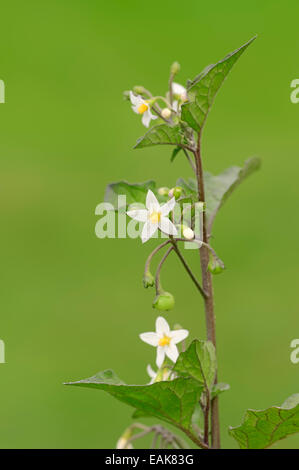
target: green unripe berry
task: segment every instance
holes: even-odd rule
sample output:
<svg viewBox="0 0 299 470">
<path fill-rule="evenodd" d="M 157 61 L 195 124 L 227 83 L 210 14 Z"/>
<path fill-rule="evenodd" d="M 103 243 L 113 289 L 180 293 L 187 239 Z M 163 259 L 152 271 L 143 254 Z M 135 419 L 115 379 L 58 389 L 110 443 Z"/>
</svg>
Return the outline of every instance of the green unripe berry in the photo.
<svg viewBox="0 0 299 470">
<path fill-rule="evenodd" d="M 222 262 L 221 261 L 214 258 L 212 258 L 209 263 L 208 265 L 208 269 L 211 273 L 215 275 L 215 274 L 219 274 L 223 272 L 224 271 L 224 267 Z"/>
<path fill-rule="evenodd" d="M 153 307 L 161 311 L 167 311 L 173 309 L 175 305 L 175 300 L 172 294 L 168 292 L 164 292 L 162 293 L 157 295 L 154 300 L 153 305 Z"/>
</svg>

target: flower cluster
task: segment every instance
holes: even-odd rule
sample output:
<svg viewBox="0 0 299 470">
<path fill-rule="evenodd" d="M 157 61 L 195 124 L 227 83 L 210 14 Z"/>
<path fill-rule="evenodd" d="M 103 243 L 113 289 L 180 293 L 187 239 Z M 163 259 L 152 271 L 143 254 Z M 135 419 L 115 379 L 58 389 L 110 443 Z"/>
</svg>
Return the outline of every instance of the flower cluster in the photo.
<svg viewBox="0 0 299 470">
<path fill-rule="evenodd" d="M 142 123 L 145 127 L 149 127 L 151 120 L 155 120 L 159 117 L 167 121 L 176 115 L 180 115 L 181 105 L 188 100 L 187 91 L 185 87 L 177 83 L 173 82 L 171 85 L 171 98 L 169 91 L 164 98 L 159 96 L 153 97 L 152 96 L 148 99 L 144 99 L 140 94 L 135 94 L 132 90 L 128 93 L 132 106 L 132 110 L 137 114 L 142 115 Z M 165 106 L 161 109 L 156 103 L 161 100 Z M 138 91 L 143 91 L 143 89 L 139 90 L 137 86 Z"/>
</svg>

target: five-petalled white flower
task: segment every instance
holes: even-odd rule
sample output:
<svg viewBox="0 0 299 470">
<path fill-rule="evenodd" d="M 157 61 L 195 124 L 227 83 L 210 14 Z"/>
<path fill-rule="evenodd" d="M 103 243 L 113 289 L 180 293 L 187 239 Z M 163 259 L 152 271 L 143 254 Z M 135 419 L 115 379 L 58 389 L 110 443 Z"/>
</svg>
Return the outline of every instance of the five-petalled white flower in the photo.
<svg viewBox="0 0 299 470">
<path fill-rule="evenodd" d="M 142 115 L 142 122 L 145 127 L 149 127 L 150 121 L 153 120 L 157 119 L 158 116 L 156 116 L 151 113 L 150 107 L 148 102 L 143 99 L 140 95 L 136 96 L 131 90 L 130 93 L 130 99 L 132 104 L 132 108 L 135 113 Z"/>
<path fill-rule="evenodd" d="M 176 362 L 179 355 L 178 350 L 176 344 L 184 340 L 189 334 L 188 330 L 183 329 L 171 331 L 167 322 L 163 317 L 158 317 L 156 321 L 156 332 L 149 332 L 140 334 L 141 340 L 157 348 L 157 352 L 156 363 L 159 368 L 161 367 L 164 361 L 166 355 L 171 361 Z"/>
<path fill-rule="evenodd" d="M 142 242 L 144 243 L 148 240 L 154 235 L 158 228 L 167 235 L 177 236 L 177 230 L 175 226 L 168 217 L 168 214 L 174 209 L 175 203 L 175 199 L 174 197 L 166 203 L 161 206 L 160 205 L 157 199 L 151 190 L 148 190 L 146 198 L 146 209 L 137 209 L 128 211 L 127 214 L 130 217 L 139 222 L 144 222 L 144 224 L 141 235 Z"/>
</svg>

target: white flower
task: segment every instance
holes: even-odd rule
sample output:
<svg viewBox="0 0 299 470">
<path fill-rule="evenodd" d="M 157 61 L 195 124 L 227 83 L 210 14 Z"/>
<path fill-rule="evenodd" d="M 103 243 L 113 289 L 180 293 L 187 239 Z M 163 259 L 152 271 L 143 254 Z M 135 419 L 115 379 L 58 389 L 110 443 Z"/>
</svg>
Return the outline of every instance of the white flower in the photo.
<svg viewBox="0 0 299 470">
<path fill-rule="evenodd" d="M 140 336 L 141 340 L 157 348 L 157 354 L 156 363 L 159 368 L 161 367 L 165 359 L 165 355 L 175 363 L 179 355 L 178 350 L 176 344 L 184 340 L 189 334 L 188 330 L 183 329 L 171 331 L 167 322 L 163 317 L 158 317 L 156 321 L 156 332 L 152 332 L 142 333 Z"/>
<path fill-rule="evenodd" d="M 177 236 L 177 230 L 173 223 L 169 220 L 168 215 L 174 208 L 175 204 L 175 199 L 174 197 L 166 203 L 161 206 L 152 191 L 149 189 L 146 198 L 146 209 L 137 209 L 128 211 L 127 214 L 130 217 L 140 222 L 144 222 L 141 237 L 143 244 L 148 240 L 154 235 L 158 228 L 163 232 L 169 235 Z"/>
<path fill-rule="evenodd" d="M 176 98 L 184 102 L 188 100 L 187 91 L 185 87 L 177 83 L 173 82 L 172 85 L 172 92 L 175 98 Z"/>
<path fill-rule="evenodd" d="M 157 119 L 157 116 L 156 116 L 151 113 L 149 103 L 143 99 L 140 95 L 136 96 L 131 90 L 130 93 L 130 99 L 133 106 L 132 107 L 133 111 L 138 114 L 142 115 L 142 122 L 145 127 L 149 127 L 150 121 L 153 120 Z"/>
</svg>

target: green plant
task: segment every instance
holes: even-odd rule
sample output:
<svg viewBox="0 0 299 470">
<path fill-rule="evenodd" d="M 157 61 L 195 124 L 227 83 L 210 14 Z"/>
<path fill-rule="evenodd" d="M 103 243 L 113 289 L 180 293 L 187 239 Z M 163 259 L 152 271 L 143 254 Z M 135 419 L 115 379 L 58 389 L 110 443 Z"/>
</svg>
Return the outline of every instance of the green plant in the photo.
<svg viewBox="0 0 299 470">
<path fill-rule="evenodd" d="M 159 145 L 169 145 L 174 147 L 171 157 L 171 163 L 181 154 L 185 156 L 195 176 L 187 180 L 179 178 L 173 188 L 157 188 L 154 181 L 132 184 L 123 181 L 109 185 L 106 192 L 106 201 L 118 210 L 118 195 L 126 196 L 127 215 L 139 224 L 143 223 L 141 238 L 144 243 L 159 230 L 167 235 L 167 239 L 155 248 L 146 261 L 143 279 L 144 288 L 155 287 L 156 293 L 152 307 L 164 312 L 174 308 L 174 296 L 162 288 L 160 277 L 161 270 L 170 253 L 174 252 L 196 287 L 204 303 L 207 336 L 206 340 L 195 340 L 186 348 L 184 344 L 189 332 L 179 327 L 171 331 L 165 319 L 159 316 L 156 322 L 156 331 L 139 335 L 143 341 L 157 348 L 157 372 L 148 369 L 151 380 L 147 385 L 126 385 L 112 370 L 106 370 L 86 379 L 70 383 L 71 385 L 102 390 L 135 408 L 134 417 L 153 416 L 176 427 L 200 448 L 220 448 L 220 436 L 218 403 L 219 395 L 229 389 L 229 385 L 217 382 L 216 339 L 213 293 L 213 275 L 223 273 L 224 265 L 210 243 L 214 221 L 218 211 L 240 183 L 260 166 L 259 158 L 251 158 L 241 167 L 233 166 L 217 176 L 204 171 L 201 150 L 202 133 L 209 112 L 219 89 L 235 63 L 255 38 L 252 39 L 217 63 L 208 67 L 184 88 L 173 81 L 180 68 L 177 62 L 171 66 L 167 96 L 154 96 L 142 86 L 124 94 L 131 102 L 133 110 L 142 117 L 142 123 L 148 128 L 152 120 L 157 122 L 137 142 L 135 149 Z M 262 411 L 248 410 L 241 425 L 228 431 L 237 440 L 241 448 L 265 448 L 288 435 L 299 431 L 299 394 L 295 394 L 280 407 L 272 407 Z M 187 443 L 180 437 L 159 425 L 148 427 L 137 422 L 126 429 L 117 446 L 130 449 L 134 440 L 149 434 L 154 433 L 153 447 L 160 441 L 160 446 L 187 447 Z M 196 277 L 182 254 L 181 246 L 183 242 L 191 244 L 199 251 L 201 268 L 201 283 Z M 154 277 L 151 272 L 151 261 L 164 247 L 166 251 L 159 264 Z M 176 344 L 183 343 L 180 354 Z M 140 203 L 146 203 L 145 207 L 140 208 Z"/>
</svg>

